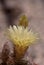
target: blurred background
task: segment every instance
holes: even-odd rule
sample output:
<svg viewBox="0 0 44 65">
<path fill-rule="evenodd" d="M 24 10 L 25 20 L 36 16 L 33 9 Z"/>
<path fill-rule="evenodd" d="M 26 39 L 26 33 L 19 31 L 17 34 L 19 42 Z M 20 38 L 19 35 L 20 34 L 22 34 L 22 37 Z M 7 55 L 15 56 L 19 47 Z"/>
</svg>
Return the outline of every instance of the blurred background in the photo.
<svg viewBox="0 0 44 65">
<path fill-rule="evenodd" d="M 34 62 L 39 65 L 44 65 L 44 0 L 0 0 L 0 52 L 2 50 L 3 44 L 6 42 L 4 41 L 8 41 L 7 40 L 4 35 L 4 30 L 11 25 L 15 25 L 13 24 L 17 25 L 18 23 L 19 17 L 24 14 L 26 15 L 29 21 L 29 28 L 30 26 L 33 30 L 34 31 L 38 33 L 40 38 L 40 39 L 37 43 L 36 41 L 37 44 L 31 46 L 27 51 L 26 56 L 25 54 L 25 59 L 27 59 L 27 57 L 29 62 L 29 58 L 31 56 Z"/>
</svg>

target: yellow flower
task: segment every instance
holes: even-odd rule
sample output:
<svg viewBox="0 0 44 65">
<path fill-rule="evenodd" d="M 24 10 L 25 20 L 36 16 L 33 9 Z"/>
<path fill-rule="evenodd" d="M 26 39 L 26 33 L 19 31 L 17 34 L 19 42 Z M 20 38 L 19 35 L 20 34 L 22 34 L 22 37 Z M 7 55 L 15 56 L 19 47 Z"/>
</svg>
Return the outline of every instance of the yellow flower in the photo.
<svg viewBox="0 0 44 65">
<path fill-rule="evenodd" d="M 15 46 L 16 50 L 16 56 L 17 58 L 21 58 L 24 54 L 29 45 L 30 45 L 35 42 L 33 41 L 36 41 L 37 37 L 37 35 L 32 32 L 32 31 L 27 28 L 29 27 L 24 28 L 23 26 L 15 26 L 15 24 L 12 28 L 10 25 L 10 28 L 8 30 L 8 35 L 11 41 L 14 43 L 16 47 Z"/>
</svg>

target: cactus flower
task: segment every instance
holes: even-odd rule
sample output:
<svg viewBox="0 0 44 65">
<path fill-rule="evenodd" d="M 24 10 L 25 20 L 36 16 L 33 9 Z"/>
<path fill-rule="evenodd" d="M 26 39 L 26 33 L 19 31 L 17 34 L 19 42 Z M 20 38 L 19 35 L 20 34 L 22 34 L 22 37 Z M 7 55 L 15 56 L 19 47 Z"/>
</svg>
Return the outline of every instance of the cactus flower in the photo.
<svg viewBox="0 0 44 65">
<path fill-rule="evenodd" d="M 30 45 L 36 41 L 36 39 L 38 39 L 36 34 L 35 34 L 30 30 L 29 30 L 27 26 L 26 28 L 22 26 L 17 26 L 13 25 L 13 27 L 10 26 L 9 30 L 8 28 L 8 33 L 7 33 L 10 40 L 14 43 L 16 51 L 16 57 L 17 59 L 21 58 L 24 54 L 26 50 L 29 46 Z"/>
</svg>

